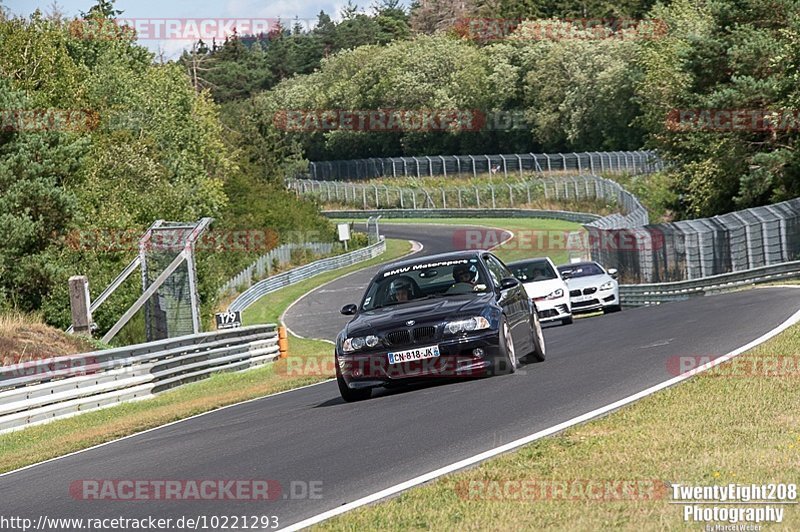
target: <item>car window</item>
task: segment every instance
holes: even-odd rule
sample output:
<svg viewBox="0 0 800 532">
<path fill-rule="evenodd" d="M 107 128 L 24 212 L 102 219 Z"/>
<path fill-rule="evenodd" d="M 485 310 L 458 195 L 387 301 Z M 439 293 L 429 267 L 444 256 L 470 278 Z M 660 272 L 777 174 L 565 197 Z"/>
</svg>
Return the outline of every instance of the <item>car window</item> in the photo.
<svg viewBox="0 0 800 532">
<path fill-rule="evenodd" d="M 580 264 L 560 266 L 558 269 L 563 275 L 567 271 L 572 278 L 599 275 L 603 275 L 605 272 L 600 266 L 594 263 L 582 263 Z"/>
<path fill-rule="evenodd" d="M 554 269 L 548 261 L 544 260 L 540 261 L 533 261 L 522 263 L 509 265 L 514 276 L 523 282 L 541 281 L 548 280 L 557 279 L 558 275 Z"/>
<path fill-rule="evenodd" d="M 495 286 L 499 287 L 502 279 L 508 277 L 512 277 L 511 272 L 497 259 L 491 255 L 484 255 L 484 259 Z"/>
<path fill-rule="evenodd" d="M 440 297 L 469 293 L 483 293 L 490 289 L 488 280 L 476 257 L 435 261 L 421 261 L 413 264 L 384 271 L 378 278 L 374 279 L 368 288 L 362 303 L 362 310 L 369 310 L 391 305 L 402 304 L 424 298 Z"/>
</svg>

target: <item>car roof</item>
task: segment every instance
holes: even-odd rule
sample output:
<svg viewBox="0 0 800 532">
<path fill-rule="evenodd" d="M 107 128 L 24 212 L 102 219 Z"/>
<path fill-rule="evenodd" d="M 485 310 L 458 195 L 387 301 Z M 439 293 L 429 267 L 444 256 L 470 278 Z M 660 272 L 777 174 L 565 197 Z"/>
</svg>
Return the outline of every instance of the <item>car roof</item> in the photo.
<svg viewBox="0 0 800 532">
<path fill-rule="evenodd" d="M 476 258 L 489 250 L 464 250 L 462 251 L 446 252 L 433 255 L 429 255 L 412 258 L 390 263 L 382 267 L 377 274 L 381 275 L 385 272 L 394 270 L 400 267 L 417 264 L 421 262 L 434 262 L 447 260 L 462 259 Z"/>
<path fill-rule="evenodd" d="M 593 261 L 582 261 L 584 262 L 579 262 L 567 264 L 563 264 L 558 266 L 559 269 L 574 268 L 584 266 L 589 266 L 591 265 L 600 266 L 597 262 Z"/>
<path fill-rule="evenodd" d="M 518 266 L 531 263 L 538 262 L 544 262 L 552 264 L 552 260 L 548 257 L 533 257 L 535 258 L 524 259 L 506 263 L 507 266 Z"/>
</svg>

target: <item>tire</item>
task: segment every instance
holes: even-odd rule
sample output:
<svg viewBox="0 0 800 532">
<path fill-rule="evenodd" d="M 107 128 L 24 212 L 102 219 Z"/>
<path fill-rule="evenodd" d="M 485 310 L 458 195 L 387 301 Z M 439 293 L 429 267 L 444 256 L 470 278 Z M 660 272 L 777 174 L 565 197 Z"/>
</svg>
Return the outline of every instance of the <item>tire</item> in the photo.
<svg viewBox="0 0 800 532">
<path fill-rule="evenodd" d="M 515 372 L 518 364 L 513 338 L 505 316 L 501 316 L 498 333 L 499 337 L 499 353 L 493 364 L 493 375 L 511 374 Z"/>
<path fill-rule="evenodd" d="M 568 325 L 573 324 L 573 316 L 571 315 L 566 318 L 563 318 L 561 321 L 562 325 Z"/>
<path fill-rule="evenodd" d="M 538 318 L 538 314 L 534 311 L 532 314 L 532 319 L 531 330 L 533 339 L 534 347 L 533 351 L 526 356 L 526 359 L 536 362 L 542 362 L 545 360 L 546 350 L 541 324 Z M 572 318 L 570 315 L 569 323 L 572 323 Z"/>
<path fill-rule="evenodd" d="M 614 305 L 612 306 L 604 307 L 603 309 L 603 313 L 606 314 L 617 312 L 619 312 L 621 309 L 620 305 Z"/>
<path fill-rule="evenodd" d="M 372 393 L 372 388 L 355 389 L 351 389 L 344 380 L 338 365 L 336 362 L 336 375 L 338 387 L 343 400 L 347 402 L 354 402 L 369 399 Z"/>
</svg>

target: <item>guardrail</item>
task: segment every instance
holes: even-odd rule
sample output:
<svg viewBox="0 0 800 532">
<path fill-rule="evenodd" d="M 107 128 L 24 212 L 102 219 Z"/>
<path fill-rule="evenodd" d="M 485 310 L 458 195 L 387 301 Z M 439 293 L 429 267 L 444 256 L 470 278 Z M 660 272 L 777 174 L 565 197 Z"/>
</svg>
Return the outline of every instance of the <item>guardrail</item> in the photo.
<svg viewBox="0 0 800 532">
<path fill-rule="evenodd" d="M 214 373 L 225 371 L 240 371 L 272 361 L 279 356 L 278 339 L 275 323 L 185 336 L 160 341 L 0 367 L 0 433 L 148 396 L 162 391 L 205 378 Z"/>
<path fill-rule="evenodd" d="M 429 218 L 433 219 L 440 218 L 536 218 L 555 219 L 580 223 L 589 223 L 601 218 L 599 215 L 572 211 L 521 209 L 419 209 L 415 210 L 401 209 L 381 209 L 379 210 L 331 210 L 321 211 L 324 216 L 331 218 L 354 219 L 364 218 L 370 216 L 380 216 L 385 219 L 390 218 Z"/>
<path fill-rule="evenodd" d="M 683 300 L 697 296 L 701 296 L 733 290 L 752 285 L 791 279 L 800 278 L 800 261 L 794 261 L 769 266 L 765 266 L 736 272 L 721 274 L 693 280 L 650 284 L 628 285 L 619 285 L 621 304 L 628 307 L 643 306 Z"/>
<path fill-rule="evenodd" d="M 365 261 L 375 257 L 385 252 L 386 248 L 385 239 L 361 249 L 326 259 L 321 259 L 300 267 L 269 277 L 256 283 L 237 297 L 228 307 L 228 311 L 243 311 L 264 295 L 290 285 L 307 279 L 321 273 Z"/>
<path fill-rule="evenodd" d="M 297 250 L 309 250 L 316 254 L 328 255 L 342 248 L 342 244 L 338 242 L 310 242 L 308 243 L 288 243 L 275 248 L 260 257 L 249 266 L 233 277 L 219 289 L 219 293 L 224 294 L 243 286 L 247 289 L 253 285 L 253 279 L 271 275 L 273 264 L 284 265 L 292 261 L 292 251 Z"/>
</svg>

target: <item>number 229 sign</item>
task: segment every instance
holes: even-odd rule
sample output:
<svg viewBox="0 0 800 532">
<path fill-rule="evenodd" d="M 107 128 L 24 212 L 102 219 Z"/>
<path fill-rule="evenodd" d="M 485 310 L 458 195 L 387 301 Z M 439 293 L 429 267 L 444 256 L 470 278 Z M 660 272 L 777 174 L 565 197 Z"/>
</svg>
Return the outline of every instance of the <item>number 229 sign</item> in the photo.
<svg viewBox="0 0 800 532">
<path fill-rule="evenodd" d="M 242 326 L 241 311 L 232 311 L 228 312 L 215 314 L 217 331 L 218 330 L 236 328 Z"/>
</svg>

